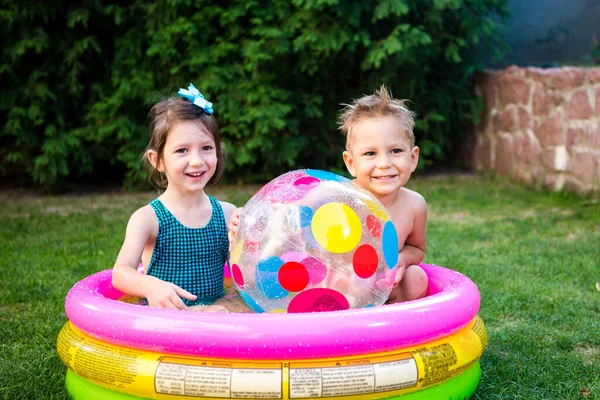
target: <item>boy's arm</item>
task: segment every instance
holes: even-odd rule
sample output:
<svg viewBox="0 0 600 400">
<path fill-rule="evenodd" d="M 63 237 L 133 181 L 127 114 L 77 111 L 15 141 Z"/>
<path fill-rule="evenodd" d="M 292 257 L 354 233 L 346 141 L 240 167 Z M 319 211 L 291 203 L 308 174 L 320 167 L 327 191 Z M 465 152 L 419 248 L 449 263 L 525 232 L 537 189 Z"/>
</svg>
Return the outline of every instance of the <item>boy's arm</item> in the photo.
<svg viewBox="0 0 600 400">
<path fill-rule="evenodd" d="M 180 296 L 193 301 L 197 297 L 175 285 L 145 274 L 140 274 L 137 270 L 145 245 L 151 237 L 156 237 L 158 230 L 158 222 L 155 214 L 151 207 L 145 206 L 134 213 L 128 222 L 125 239 L 113 268 L 112 283 L 115 288 L 129 295 L 147 298 L 150 306 L 166 308 L 187 309 Z"/>
<path fill-rule="evenodd" d="M 408 236 L 405 242 L 404 247 L 400 250 L 399 255 L 398 267 L 407 267 L 410 265 L 417 264 L 423 261 L 426 249 L 426 234 L 427 212 L 427 205 L 424 199 L 419 195 L 416 203 L 414 207 L 414 224 L 412 232 Z"/>
</svg>

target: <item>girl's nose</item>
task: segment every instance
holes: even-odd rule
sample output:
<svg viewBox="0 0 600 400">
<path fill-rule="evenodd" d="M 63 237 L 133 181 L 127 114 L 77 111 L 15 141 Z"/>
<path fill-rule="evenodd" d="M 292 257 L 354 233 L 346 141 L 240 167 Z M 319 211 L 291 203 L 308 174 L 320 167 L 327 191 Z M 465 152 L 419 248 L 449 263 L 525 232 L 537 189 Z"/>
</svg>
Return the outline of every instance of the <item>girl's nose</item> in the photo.
<svg viewBox="0 0 600 400">
<path fill-rule="evenodd" d="M 195 166 L 202 165 L 204 162 L 203 157 L 198 153 L 192 153 L 190 158 L 189 161 L 189 165 L 191 166 Z"/>
</svg>

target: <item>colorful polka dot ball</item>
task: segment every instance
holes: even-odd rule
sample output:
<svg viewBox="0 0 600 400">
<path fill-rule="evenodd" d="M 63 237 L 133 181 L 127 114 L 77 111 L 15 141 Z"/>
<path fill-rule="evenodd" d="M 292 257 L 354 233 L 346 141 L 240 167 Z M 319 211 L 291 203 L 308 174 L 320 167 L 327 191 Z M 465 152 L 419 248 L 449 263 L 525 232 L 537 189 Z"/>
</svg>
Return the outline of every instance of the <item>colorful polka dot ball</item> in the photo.
<svg viewBox="0 0 600 400">
<path fill-rule="evenodd" d="M 257 312 L 285 313 L 331 311 L 380 305 L 386 301 L 393 285 L 398 257 L 398 237 L 390 216 L 378 200 L 368 192 L 355 186 L 347 178 L 325 171 L 308 169 L 292 171 L 277 177 L 259 190 L 242 209 L 238 231 L 232 245 L 229 263 L 232 276 L 241 297 Z"/>
</svg>

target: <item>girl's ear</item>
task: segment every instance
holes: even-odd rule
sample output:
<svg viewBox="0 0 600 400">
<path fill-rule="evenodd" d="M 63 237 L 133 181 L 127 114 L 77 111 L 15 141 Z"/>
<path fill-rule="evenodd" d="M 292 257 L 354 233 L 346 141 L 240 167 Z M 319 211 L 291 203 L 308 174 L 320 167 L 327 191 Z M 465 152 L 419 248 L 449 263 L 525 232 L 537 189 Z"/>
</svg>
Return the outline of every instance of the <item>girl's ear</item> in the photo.
<svg viewBox="0 0 600 400">
<path fill-rule="evenodd" d="M 343 154 L 343 159 L 349 173 L 354 177 L 356 177 L 356 173 L 355 169 L 354 160 L 352 156 L 348 151 L 344 151 Z"/>
<path fill-rule="evenodd" d="M 148 150 L 146 154 L 147 157 L 152 166 L 158 171 L 160 172 L 164 172 L 164 169 L 156 151 L 152 150 Z"/>
<path fill-rule="evenodd" d="M 414 172 L 418 164 L 419 154 L 420 149 L 416 146 L 414 146 L 411 151 L 411 173 Z"/>
</svg>

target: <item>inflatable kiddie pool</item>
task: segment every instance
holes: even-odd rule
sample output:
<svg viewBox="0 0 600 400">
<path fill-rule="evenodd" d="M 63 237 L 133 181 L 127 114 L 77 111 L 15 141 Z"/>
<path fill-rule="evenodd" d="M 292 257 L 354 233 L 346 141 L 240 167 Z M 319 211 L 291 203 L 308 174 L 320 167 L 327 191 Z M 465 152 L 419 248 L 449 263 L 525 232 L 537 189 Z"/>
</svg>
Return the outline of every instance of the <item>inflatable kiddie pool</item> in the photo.
<svg viewBox="0 0 600 400">
<path fill-rule="evenodd" d="M 480 300 L 476 285 L 463 274 L 438 266 L 421 264 L 429 278 L 429 295 L 421 300 L 377 307 L 318 313 L 264 314 L 198 313 L 145 307 L 120 301 L 124 295 L 111 286 L 111 269 L 100 272 L 78 282 L 67 295 L 65 307 L 69 320 L 59 334 L 57 346 L 59 355 L 67 367 L 67 388 L 74 399 L 123 399 L 140 398 L 163 399 L 217 399 L 240 398 L 269 399 L 374 399 L 399 397 L 403 399 L 454 399 L 471 397 L 480 379 L 479 359 L 488 343 L 484 323 L 477 316 Z M 226 271 L 225 288 L 231 290 L 233 284 Z"/>
</svg>

